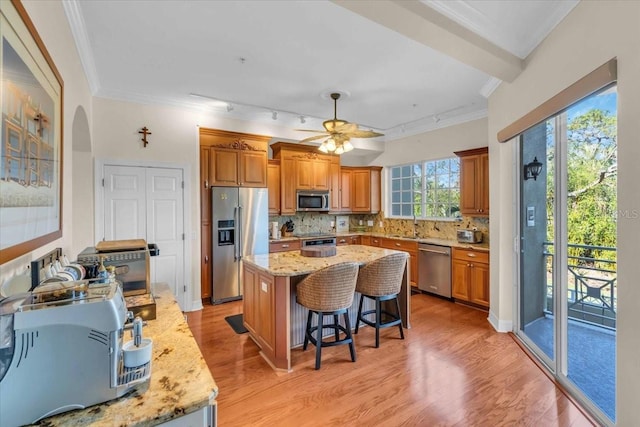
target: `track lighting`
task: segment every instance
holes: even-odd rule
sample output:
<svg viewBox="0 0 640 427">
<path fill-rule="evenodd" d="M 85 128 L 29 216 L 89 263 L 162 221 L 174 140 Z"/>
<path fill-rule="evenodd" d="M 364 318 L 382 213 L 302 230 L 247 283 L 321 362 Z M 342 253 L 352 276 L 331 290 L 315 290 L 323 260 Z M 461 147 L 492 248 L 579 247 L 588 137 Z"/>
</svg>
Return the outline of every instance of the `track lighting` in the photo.
<svg viewBox="0 0 640 427">
<path fill-rule="evenodd" d="M 302 124 L 306 123 L 306 120 L 305 116 L 301 115 L 299 117 L 301 125 Z"/>
<path fill-rule="evenodd" d="M 276 111 L 272 111 L 272 118 L 273 120 L 277 120 L 278 114 L 278 112 Z"/>
<path fill-rule="evenodd" d="M 228 103 L 226 107 L 228 113 L 229 112 L 230 112 L 234 110 L 234 106 L 232 104 Z"/>
</svg>

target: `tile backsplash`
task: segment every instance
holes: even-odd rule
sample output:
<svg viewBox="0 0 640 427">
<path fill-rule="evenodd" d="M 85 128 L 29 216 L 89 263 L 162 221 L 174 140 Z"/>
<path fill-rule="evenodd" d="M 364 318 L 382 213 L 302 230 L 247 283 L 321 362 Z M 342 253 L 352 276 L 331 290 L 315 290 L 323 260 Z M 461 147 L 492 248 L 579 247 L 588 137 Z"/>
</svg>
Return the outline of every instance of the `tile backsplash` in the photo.
<svg viewBox="0 0 640 427">
<path fill-rule="evenodd" d="M 461 229 L 476 229 L 483 232 L 483 243 L 489 243 L 489 219 L 463 216 L 461 221 L 449 221 L 417 220 L 415 227 L 417 236 L 423 238 L 440 238 L 450 240 L 456 240 L 456 230 Z M 381 233 L 388 235 L 412 236 L 414 231 L 413 220 L 385 218 L 382 212 L 376 215 L 364 215 L 352 214 L 348 216 L 351 231 L 363 231 Z M 281 227 L 286 221 L 291 220 L 294 224 L 294 234 L 323 233 L 333 233 L 336 229 L 331 227 L 337 219 L 336 215 L 313 213 L 303 213 L 289 216 L 271 216 L 268 221 L 277 221 Z M 368 221 L 373 221 L 373 226 L 368 226 Z"/>
</svg>

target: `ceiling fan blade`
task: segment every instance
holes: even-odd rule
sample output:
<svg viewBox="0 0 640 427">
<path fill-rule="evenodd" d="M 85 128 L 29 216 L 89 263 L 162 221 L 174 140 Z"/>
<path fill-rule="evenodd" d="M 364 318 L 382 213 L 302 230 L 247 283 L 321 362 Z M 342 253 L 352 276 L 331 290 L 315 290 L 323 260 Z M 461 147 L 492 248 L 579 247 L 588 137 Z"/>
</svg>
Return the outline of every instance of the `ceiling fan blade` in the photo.
<svg viewBox="0 0 640 427">
<path fill-rule="evenodd" d="M 306 138 L 298 142 L 300 142 L 301 143 L 314 141 L 323 138 L 325 138 L 330 135 L 326 134 L 317 135 Z"/>
<path fill-rule="evenodd" d="M 384 136 L 385 135 L 377 132 L 364 130 L 356 130 L 353 132 L 349 132 L 349 136 L 355 138 L 371 138 L 380 136 Z"/>
<path fill-rule="evenodd" d="M 296 131 L 310 132 L 321 133 L 326 133 L 328 132 L 324 130 L 320 130 L 302 129 L 293 129 Z"/>
<path fill-rule="evenodd" d="M 334 132 L 339 133 L 349 133 L 349 134 L 358 130 L 358 125 L 354 123 L 345 122 L 345 123 L 339 126 L 335 127 Z"/>
</svg>

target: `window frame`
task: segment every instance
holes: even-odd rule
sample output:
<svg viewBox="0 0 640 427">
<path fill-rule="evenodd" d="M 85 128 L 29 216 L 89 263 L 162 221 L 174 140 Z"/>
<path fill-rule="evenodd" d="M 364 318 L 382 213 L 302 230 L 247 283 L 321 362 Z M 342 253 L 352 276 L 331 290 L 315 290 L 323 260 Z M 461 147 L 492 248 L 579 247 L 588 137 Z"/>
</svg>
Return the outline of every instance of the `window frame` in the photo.
<svg viewBox="0 0 640 427">
<path fill-rule="evenodd" d="M 420 166 L 420 190 L 419 215 L 415 215 L 415 220 L 452 221 L 459 221 L 463 219 L 460 213 L 460 161 L 458 156 L 452 156 L 440 158 L 423 160 L 416 162 L 388 166 L 387 184 L 385 194 L 387 201 L 387 217 L 393 219 L 414 219 L 413 215 L 410 216 L 402 215 L 402 206 L 410 203 L 402 202 L 402 192 L 407 190 L 401 187 L 395 191 L 400 191 L 401 197 L 399 202 L 393 202 L 393 181 L 409 178 L 415 179 L 415 176 L 402 177 L 402 168 L 409 167 L 414 171 L 416 166 Z M 437 169 L 437 163 L 444 160 L 448 162 L 448 174 L 451 175 L 451 161 L 457 162 L 457 187 L 450 186 L 452 181 L 446 189 L 450 192 L 448 201 L 445 205 L 450 209 L 453 207 L 457 207 L 457 215 L 453 216 L 426 216 L 427 209 L 426 209 L 428 197 L 427 188 L 427 171 L 429 163 L 434 165 L 434 171 Z M 452 204 L 450 196 L 452 189 L 457 189 L 458 197 L 457 206 Z M 393 213 L 393 207 L 398 204 L 400 205 L 401 214 L 397 215 Z M 415 199 L 411 204 L 413 213 L 416 213 L 416 204 Z M 394 178 L 394 170 L 400 169 L 400 175 Z M 431 175 L 436 178 L 437 174 Z M 416 191 L 415 187 L 412 191 Z"/>
</svg>

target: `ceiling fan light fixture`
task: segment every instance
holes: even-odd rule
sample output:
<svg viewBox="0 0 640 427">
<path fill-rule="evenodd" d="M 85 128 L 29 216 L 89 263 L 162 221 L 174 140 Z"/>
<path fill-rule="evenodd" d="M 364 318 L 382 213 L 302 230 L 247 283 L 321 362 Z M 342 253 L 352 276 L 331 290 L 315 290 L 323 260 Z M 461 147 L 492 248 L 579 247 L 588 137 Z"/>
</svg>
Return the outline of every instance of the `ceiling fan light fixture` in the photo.
<svg viewBox="0 0 640 427">
<path fill-rule="evenodd" d="M 328 132 L 333 132 L 335 129 L 348 123 L 347 121 L 338 119 L 330 119 L 332 120 L 327 120 L 323 122 L 323 126 L 327 131 Z"/>
<path fill-rule="evenodd" d="M 354 146 L 349 142 L 351 141 L 346 141 L 345 143 L 344 141 L 343 148 L 345 153 L 350 151 L 354 149 Z"/>
<path fill-rule="evenodd" d="M 336 150 L 336 146 L 335 142 L 333 138 L 329 138 L 326 142 L 326 146 L 328 151 L 332 152 Z"/>
<path fill-rule="evenodd" d="M 323 142 L 318 148 L 318 150 L 324 153 L 329 153 L 329 150 L 327 148 L 326 142 Z"/>
</svg>

